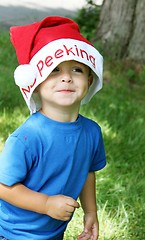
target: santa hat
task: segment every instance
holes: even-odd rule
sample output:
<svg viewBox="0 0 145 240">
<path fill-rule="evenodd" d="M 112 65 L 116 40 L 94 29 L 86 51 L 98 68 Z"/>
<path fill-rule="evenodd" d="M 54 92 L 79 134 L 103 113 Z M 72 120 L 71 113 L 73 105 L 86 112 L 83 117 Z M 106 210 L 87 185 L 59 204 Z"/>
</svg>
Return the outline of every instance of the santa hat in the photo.
<svg viewBox="0 0 145 240">
<path fill-rule="evenodd" d="M 35 22 L 29 25 L 12 27 L 10 29 L 11 41 L 14 46 L 18 60 L 19 64 L 14 73 L 15 82 L 19 87 L 31 113 L 38 111 L 41 107 L 41 103 L 37 95 L 34 91 L 37 86 L 45 80 L 55 67 L 59 64 L 64 61 L 73 60 L 80 62 L 88 66 L 92 69 L 93 75 L 93 82 L 89 89 L 88 93 L 83 100 L 81 104 L 87 103 L 91 99 L 94 94 L 102 88 L 103 57 L 100 54 L 87 39 L 83 37 L 80 33 L 78 25 L 70 19 L 62 17 L 56 16 L 51 16 L 46 18 L 39 22 Z"/>
</svg>

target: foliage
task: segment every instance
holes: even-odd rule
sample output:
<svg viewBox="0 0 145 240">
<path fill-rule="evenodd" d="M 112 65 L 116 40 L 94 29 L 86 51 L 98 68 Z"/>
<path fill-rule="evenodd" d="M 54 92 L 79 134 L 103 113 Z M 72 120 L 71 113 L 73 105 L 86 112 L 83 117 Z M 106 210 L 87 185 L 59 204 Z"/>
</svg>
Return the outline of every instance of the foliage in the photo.
<svg viewBox="0 0 145 240">
<path fill-rule="evenodd" d="M 131 85 L 132 84 L 138 83 L 144 85 L 145 83 L 145 65 L 141 64 L 136 61 L 130 60 L 123 60 L 122 70 L 126 72 L 126 75 Z"/>
<path fill-rule="evenodd" d="M 94 36 L 96 31 L 96 27 L 99 20 L 100 13 L 101 7 L 95 4 L 94 1 L 90 1 L 88 0 L 86 6 L 79 10 L 75 19 L 74 19 L 78 24 L 80 28 L 81 33 L 90 41 Z"/>
<path fill-rule="evenodd" d="M 107 166 L 101 171 L 97 173 L 96 187 L 99 219 L 100 223 L 100 236 L 99 240 L 141 240 L 145 239 L 145 230 L 144 226 L 145 212 L 145 195 L 144 184 L 145 168 L 144 164 L 145 156 L 145 150 L 144 146 L 145 138 L 145 116 L 144 97 L 145 87 L 144 82 L 145 72 L 145 68 L 136 68 L 129 63 L 117 61 L 111 62 L 106 60 L 104 74 L 104 88 L 93 98 L 89 104 L 81 107 L 81 113 L 86 116 L 98 122 L 103 129 L 104 140 L 107 157 Z M 13 83 L 12 73 L 17 63 L 12 49 L 9 45 L 9 37 L 7 32 L 1 32 L 0 37 L 0 68 L 1 72 L 0 79 L 0 97 L 1 101 L 0 110 L 0 148 L 1 150 L 8 135 L 28 117 L 29 113 L 17 88 Z M 76 240 L 77 236 L 83 229 L 82 218 L 82 210 L 78 209 L 75 213 L 74 217 L 65 234 L 65 240 Z"/>
<path fill-rule="evenodd" d="M 13 47 L 12 46 L 10 43 L 9 37 L 9 33 L 7 31 L 1 30 L 0 33 L 0 78 L 1 87 L 0 92 L 0 108 L 4 108 L 6 105 L 8 108 L 12 108 L 21 104 L 23 104 L 23 100 L 20 93 L 14 83 L 13 73 L 15 68 L 16 68 L 17 64 L 16 56 L 15 56 Z M 2 86 L 4 87 L 2 90 Z"/>
</svg>

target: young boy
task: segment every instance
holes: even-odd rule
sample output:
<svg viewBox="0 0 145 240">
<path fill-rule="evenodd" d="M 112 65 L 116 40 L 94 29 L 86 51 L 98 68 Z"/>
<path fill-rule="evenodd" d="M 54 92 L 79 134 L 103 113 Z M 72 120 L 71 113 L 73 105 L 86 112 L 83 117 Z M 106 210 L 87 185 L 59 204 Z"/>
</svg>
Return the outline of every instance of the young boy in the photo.
<svg viewBox="0 0 145 240">
<path fill-rule="evenodd" d="M 31 116 L 15 131 L 8 138 L 0 158 L 0 239 L 18 240 L 39 239 L 46 240 L 44 239 L 58 240 L 63 239 L 64 232 L 76 208 L 80 207 L 77 201 L 79 196 L 81 204 L 84 211 L 84 231 L 78 236 L 78 240 L 98 240 L 98 224 L 95 188 L 95 172 L 101 169 L 105 166 L 106 162 L 101 130 L 97 123 L 84 117 L 79 114 L 80 104 L 87 103 L 97 91 L 101 90 L 102 84 L 102 57 L 96 49 L 80 34 L 78 26 L 75 22 L 67 18 L 56 16 L 52 16 L 46 18 L 39 22 L 24 26 L 12 27 L 10 30 L 11 36 L 11 40 L 15 48 L 19 64 L 14 74 L 15 82 L 19 86 L 25 100 L 31 112 Z"/>
</svg>

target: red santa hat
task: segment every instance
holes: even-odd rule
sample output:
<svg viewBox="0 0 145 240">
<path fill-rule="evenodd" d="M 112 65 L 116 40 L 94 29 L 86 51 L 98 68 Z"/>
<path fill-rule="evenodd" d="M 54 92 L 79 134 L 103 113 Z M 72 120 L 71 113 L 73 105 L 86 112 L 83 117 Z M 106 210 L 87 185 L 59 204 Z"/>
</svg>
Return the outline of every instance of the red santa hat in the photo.
<svg viewBox="0 0 145 240">
<path fill-rule="evenodd" d="M 11 40 L 14 47 L 16 51 L 17 58 L 20 65 L 16 69 L 14 73 L 15 82 L 19 87 L 31 113 L 38 111 L 41 107 L 41 103 L 37 95 L 34 91 L 37 86 L 45 80 L 55 67 L 59 64 L 64 61 L 73 60 L 80 62 L 88 66 L 92 69 L 93 75 L 93 82 L 89 89 L 88 93 L 84 99 L 83 98 L 82 104 L 87 103 L 91 99 L 94 94 L 102 88 L 103 57 L 101 55 L 86 38 L 83 37 L 80 33 L 78 25 L 70 19 L 62 17 L 56 16 L 51 16 L 46 18 L 39 22 L 35 22 L 29 25 L 12 27 L 10 29 Z"/>
</svg>

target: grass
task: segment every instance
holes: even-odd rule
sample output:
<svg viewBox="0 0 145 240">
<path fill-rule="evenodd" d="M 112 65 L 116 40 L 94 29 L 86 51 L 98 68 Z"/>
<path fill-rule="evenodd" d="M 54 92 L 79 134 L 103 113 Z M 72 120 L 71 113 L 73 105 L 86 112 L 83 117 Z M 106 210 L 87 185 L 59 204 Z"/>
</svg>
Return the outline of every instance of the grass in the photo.
<svg viewBox="0 0 145 240">
<path fill-rule="evenodd" d="M 145 194 L 144 185 L 145 167 L 144 163 L 145 159 L 145 109 L 144 105 L 145 79 L 145 68 L 137 70 L 129 64 L 129 65 L 119 62 L 105 61 L 104 84 L 103 90 L 98 93 L 91 101 L 88 105 L 82 106 L 81 113 L 90 118 L 98 122 L 102 128 L 107 156 L 107 166 L 101 171 L 96 174 L 96 188 L 98 207 L 98 211 L 100 226 L 100 235 L 99 240 L 145 240 Z M 14 86 L 13 79 L 13 71 L 17 63 L 12 47 L 9 44 L 8 32 L 0 32 L 0 72 L 0 82 L 1 86 L 0 91 L 0 150 L 2 150 L 5 141 L 8 135 L 16 128 L 27 118 L 29 114 L 24 102 L 18 89 Z M 73 240 L 82 231 L 83 227 L 82 221 L 83 215 L 82 210 L 78 209 L 75 213 L 72 221 L 71 221 L 65 234 L 65 240 Z"/>
</svg>

